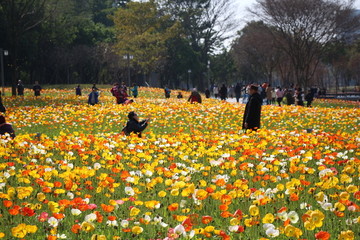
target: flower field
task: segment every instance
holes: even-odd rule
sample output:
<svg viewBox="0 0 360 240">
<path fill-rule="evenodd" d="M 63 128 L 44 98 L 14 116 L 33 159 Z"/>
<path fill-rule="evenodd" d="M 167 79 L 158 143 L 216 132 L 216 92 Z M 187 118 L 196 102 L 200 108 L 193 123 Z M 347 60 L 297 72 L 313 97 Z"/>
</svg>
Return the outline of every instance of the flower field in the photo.
<svg viewBox="0 0 360 240">
<path fill-rule="evenodd" d="M 140 96 L 133 104 L 124 106 L 116 104 L 108 89 L 102 89 L 99 105 L 91 106 L 86 104 L 86 96 L 75 98 L 73 90 L 46 90 L 38 100 L 29 95 L 24 98 L 4 98 L 8 110 L 6 116 L 8 122 L 12 123 L 17 135 L 14 140 L 0 139 L 0 238 L 7 239 L 166 239 L 322 239 L 360 239 L 360 109 L 358 103 L 316 100 L 312 109 L 294 106 L 262 106 L 262 127 L 258 132 L 244 133 L 241 126 L 245 104 L 228 103 L 213 99 L 204 99 L 203 104 L 190 104 L 185 101 L 189 93 L 184 92 L 185 99 L 164 98 L 162 89 L 140 88 Z M 128 111 L 136 111 L 141 118 L 152 118 L 148 127 L 144 132 L 143 138 L 127 137 L 120 132 L 126 122 Z"/>
</svg>

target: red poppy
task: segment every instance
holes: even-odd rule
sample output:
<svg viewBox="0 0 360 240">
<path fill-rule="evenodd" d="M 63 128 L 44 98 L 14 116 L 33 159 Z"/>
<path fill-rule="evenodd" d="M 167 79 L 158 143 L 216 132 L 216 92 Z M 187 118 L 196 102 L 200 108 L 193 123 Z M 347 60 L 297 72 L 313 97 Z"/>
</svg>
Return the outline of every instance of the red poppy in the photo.
<svg viewBox="0 0 360 240">
<path fill-rule="evenodd" d="M 318 240 L 326 240 L 330 239 L 330 235 L 331 236 L 328 232 L 324 231 L 321 231 L 315 234 L 315 238 Z"/>
</svg>

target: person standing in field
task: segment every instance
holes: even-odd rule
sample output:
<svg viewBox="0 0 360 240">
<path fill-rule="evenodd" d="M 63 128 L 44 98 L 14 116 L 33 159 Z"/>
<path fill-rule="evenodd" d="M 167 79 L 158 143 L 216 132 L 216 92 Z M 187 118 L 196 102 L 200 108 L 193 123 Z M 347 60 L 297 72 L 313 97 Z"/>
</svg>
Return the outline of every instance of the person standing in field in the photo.
<svg viewBox="0 0 360 240">
<path fill-rule="evenodd" d="M 93 105 L 98 104 L 99 92 L 98 94 L 97 88 L 94 88 L 93 86 L 92 91 L 89 95 L 88 98 L 88 103 L 89 105 Z"/>
<path fill-rule="evenodd" d="M 40 96 L 42 88 L 41 87 L 38 82 L 39 81 L 35 81 L 35 83 L 33 87 L 34 95 L 36 96 Z"/>
<path fill-rule="evenodd" d="M 260 128 L 261 108 L 262 103 L 262 99 L 259 93 L 258 92 L 258 87 L 254 85 L 251 85 L 249 90 L 250 96 L 245 108 L 245 110 L 243 118 L 243 129 L 248 130 L 248 129 L 256 131 L 256 130 Z"/>
<path fill-rule="evenodd" d="M 19 96 L 23 96 L 24 94 L 24 87 L 21 80 L 18 80 L 17 89 L 17 93 Z"/>
<path fill-rule="evenodd" d="M 82 96 L 82 91 L 80 85 L 78 85 L 75 90 L 76 96 Z"/>
<path fill-rule="evenodd" d="M 132 94 L 134 98 L 137 98 L 138 94 L 138 86 L 135 84 L 133 84 L 133 88 L 131 90 Z"/>
</svg>

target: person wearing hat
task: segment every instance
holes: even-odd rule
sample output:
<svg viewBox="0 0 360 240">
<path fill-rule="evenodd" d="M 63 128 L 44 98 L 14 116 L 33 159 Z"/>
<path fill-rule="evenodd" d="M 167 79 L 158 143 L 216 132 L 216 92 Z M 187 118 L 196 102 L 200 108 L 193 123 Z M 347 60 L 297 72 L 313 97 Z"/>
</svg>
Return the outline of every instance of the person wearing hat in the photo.
<svg viewBox="0 0 360 240">
<path fill-rule="evenodd" d="M 0 136 L 7 134 L 9 134 L 11 138 L 15 138 L 15 133 L 14 129 L 13 129 L 11 124 L 7 123 L 6 122 L 5 117 L 2 115 L 0 115 Z"/>
<path fill-rule="evenodd" d="M 139 117 L 138 116 L 135 112 L 131 111 L 128 115 L 128 119 L 129 119 L 126 125 L 123 129 L 122 131 L 127 135 L 129 135 L 133 133 L 138 135 L 138 137 L 141 137 L 141 132 L 147 127 L 150 120 L 149 118 L 141 121 L 139 121 Z"/>
<path fill-rule="evenodd" d="M 249 90 L 250 96 L 250 97 L 246 105 L 244 114 L 243 119 L 243 129 L 247 130 L 248 129 L 254 130 L 256 131 L 259 127 L 260 129 L 260 121 L 261 111 L 262 99 L 259 93 L 258 92 L 258 87 L 254 85 L 251 85 Z"/>
</svg>

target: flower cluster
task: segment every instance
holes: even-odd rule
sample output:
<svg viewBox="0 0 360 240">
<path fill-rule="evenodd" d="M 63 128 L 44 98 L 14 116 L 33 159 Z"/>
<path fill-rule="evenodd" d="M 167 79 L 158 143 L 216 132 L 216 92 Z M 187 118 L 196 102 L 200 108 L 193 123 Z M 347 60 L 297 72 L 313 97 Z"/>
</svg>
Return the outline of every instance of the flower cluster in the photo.
<svg viewBox="0 0 360 240">
<path fill-rule="evenodd" d="M 262 110 L 262 128 L 256 132 L 242 132 L 241 121 L 244 105 L 222 102 L 212 99 L 205 99 L 203 104 L 188 104 L 182 100 L 161 98 L 162 89 L 143 89 L 143 94 L 133 104 L 124 106 L 116 105 L 110 95 L 104 91 L 101 104 L 97 106 L 84 106 L 81 100 L 61 91 L 52 91 L 53 98 L 25 99 L 26 105 L 16 106 L 16 99 L 10 100 L 14 106 L 7 117 L 17 132 L 15 140 L 0 138 L 0 226 L 9 226 L 0 230 L 0 238 L 9 239 L 163 239 L 201 239 L 208 238 L 231 239 L 340 239 L 353 240 L 359 235 L 360 211 L 360 150 L 360 109 L 340 107 L 329 108 L 317 107 L 312 108 L 264 106 Z M 137 111 L 140 117 L 152 117 L 142 139 L 135 136 L 125 136 L 120 132 L 126 121 L 126 114 L 130 111 Z"/>
</svg>

